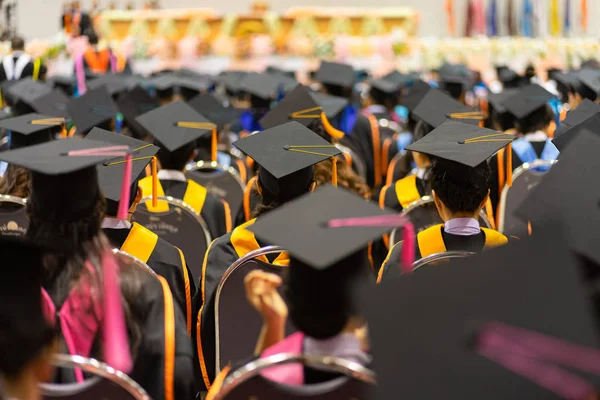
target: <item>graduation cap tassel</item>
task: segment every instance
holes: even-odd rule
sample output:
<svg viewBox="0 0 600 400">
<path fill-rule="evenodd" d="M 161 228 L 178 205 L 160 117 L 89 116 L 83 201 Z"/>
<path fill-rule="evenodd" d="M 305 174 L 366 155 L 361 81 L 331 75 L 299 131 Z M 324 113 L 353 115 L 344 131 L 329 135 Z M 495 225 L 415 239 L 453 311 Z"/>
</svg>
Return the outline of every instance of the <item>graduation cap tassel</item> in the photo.
<svg viewBox="0 0 600 400">
<path fill-rule="evenodd" d="M 116 369 L 125 373 L 129 373 L 132 368 L 132 363 L 125 324 L 119 281 L 117 274 L 118 268 L 114 255 L 110 251 L 106 251 L 102 257 L 103 277 L 103 321 L 102 329 L 104 359 L 107 364 Z"/>
<path fill-rule="evenodd" d="M 152 174 L 152 206 L 156 208 L 158 205 L 158 187 L 157 166 L 157 159 L 155 155 L 152 159 L 151 163 L 152 167 L 151 166 Z"/>
<path fill-rule="evenodd" d="M 335 128 L 329 121 L 325 113 L 326 112 L 321 112 L 321 121 L 327 133 L 332 137 L 336 139 L 341 139 L 345 136 L 344 132 L 341 131 Z"/>
<path fill-rule="evenodd" d="M 512 144 L 508 144 L 506 151 L 506 157 L 507 161 L 506 170 L 506 185 L 511 188 L 512 184 Z"/>
<path fill-rule="evenodd" d="M 215 126 L 212 130 L 211 143 L 211 161 L 216 163 L 217 161 L 218 140 L 217 129 Z"/>
<path fill-rule="evenodd" d="M 338 178 L 337 163 L 337 159 L 334 155 L 331 159 L 332 163 L 332 185 L 336 187 L 338 186 Z"/>
<path fill-rule="evenodd" d="M 87 90 L 86 88 L 85 75 L 83 64 L 83 55 L 79 55 L 75 61 L 75 70 L 77 81 L 77 97 L 85 94 Z"/>
<path fill-rule="evenodd" d="M 403 273 L 409 273 L 413 272 L 413 264 L 415 260 L 415 231 L 414 226 L 411 222 L 406 222 L 404 226 L 403 237 L 403 242 L 401 254 L 401 264 Z"/>
<path fill-rule="evenodd" d="M 121 194 L 118 209 L 117 218 L 125 221 L 128 217 L 130 193 L 131 180 L 132 174 L 132 155 L 128 153 L 125 157 L 125 163 L 124 174 L 122 183 Z"/>
<path fill-rule="evenodd" d="M 121 130 L 123 125 L 124 117 L 122 113 L 117 113 L 115 119 L 115 132 L 119 134 L 121 133 Z"/>
</svg>

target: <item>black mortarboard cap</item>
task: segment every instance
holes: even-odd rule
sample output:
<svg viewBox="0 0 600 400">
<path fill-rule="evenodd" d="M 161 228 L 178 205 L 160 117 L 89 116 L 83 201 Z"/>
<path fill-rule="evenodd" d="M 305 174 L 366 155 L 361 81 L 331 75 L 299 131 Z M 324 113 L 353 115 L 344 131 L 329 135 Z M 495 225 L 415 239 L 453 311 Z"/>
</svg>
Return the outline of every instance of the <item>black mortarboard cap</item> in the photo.
<svg viewBox="0 0 600 400">
<path fill-rule="evenodd" d="M 50 84 L 53 88 L 62 90 L 66 95 L 71 96 L 73 95 L 74 90 L 77 80 L 75 74 L 71 75 L 54 75 L 50 77 L 46 80 L 46 83 Z"/>
<path fill-rule="evenodd" d="M 111 74 L 100 75 L 98 78 L 86 82 L 86 86 L 88 90 L 93 90 L 104 86 L 112 97 L 127 90 L 129 85 L 129 83 L 126 77 L 121 75 Z"/>
<path fill-rule="evenodd" d="M 262 99 L 267 100 L 275 99 L 280 88 L 281 81 L 280 77 L 266 74 L 252 73 L 245 76 L 240 83 L 240 89 L 245 92 Z"/>
<path fill-rule="evenodd" d="M 325 113 L 328 119 L 333 119 L 337 117 L 345 108 L 349 104 L 349 100 L 343 97 L 339 97 L 326 94 L 319 92 L 315 92 L 311 91 L 310 94 L 314 101 L 320 106 Z"/>
<path fill-rule="evenodd" d="M 69 118 L 69 113 L 67 108 L 68 104 L 71 100 L 64 92 L 58 89 L 53 89 L 52 91 L 34 100 L 31 105 L 35 112 L 55 117 Z"/>
<path fill-rule="evenodd" d="M 93 128 L 84 140 L 89 140 L 105 142 L 114 145 L 126 145 L 131 149 L 132 159 L 132 163 L 131 186 L 129 204 L 132 204 L 132 200 L 136 196 L 137 182 L 152 158 L 159 151 L 159 147 L 124 135 L 118 134 L 98 128 Z M 107 201 L 107 215 L 112 216 L 116 216 L 120 199 L 125 166 L 124 157 L 113 157 L 105 161 L 97 167 L 99 187 Z"/>
<path fill-rule="evenodd" d="M 324 84 L 338 86 L 346 88 L 350 88 L 353 87 L 357 79 L 357 77 L 353 67 L 347 64 L 336 63 L 323 61 L 316 73 L 314 79 Z"/>
<path fill-rule="evenodd" d="M 407 146 L 407 150 L 415 151 L 448 160 L 460 163 L 470 167 L 475 167 L 488 159 L 501 149 L 509 144 L 518 137 L 507 134 L 465 123 L 450 120 L 445 122 L 420 140 Z"/>
<path fill-rule="evenodd" d="M 554 95 L 539 85 L 535 84 L 530 84 L 520 89 L 519 92 L 506 99 L 504 103 L 506 110 L 518 119 L 524 118 L 543 107 L 548 103 L 548 101 L 555 97 Z"/>
<path fill-rule="evenodd" d="M 29 105 L 38 98 L 51 92 L 53 87 L 47 84 L 30 78 L 26 78 L 10 86 L 8 93 L 15 103 L 19 101 Z"/>
<path fill-rule="evenodd" d="M 330 228 L 327 223 L 333 219 L 338 219 L 389 215 L 394 212 L 381 210 L 377 205 L 344 189 L 336 188 L 328 184 L 292 202 L 286 204 L 260 218 L 253 226 L 248 228 L 259 238 L 268 243 L 274 244 L 282 247 L 294 257 L 318 270 L 325 269 L 342 259 L 362 249 L 367 247 L 368 243 L 389 231 L 389 227 L 352 227 Z M 300 234 L 303 240 L 298 240 Z M 289 229 L 291 225 L 295 229 Z"/>
<path fill-rule="evenodd" d="M 224 87 L 227 91 L 231 93 L 236 94 L 242 91 L 241 84 L 242 81 L 248 73 L 244 71 L 225 71 L 216 78 L 216 82 Z"/>
<path fill-rule="evenodd" d="M 295 72 L 293 71 L 285 70 L 272 66 L 268 66 L 265 71 L 265 73 L 276 75 L 284 76 L 288 78 L 294 78 L 295 76 Z"/>
<path fill-rule="evenodd" d="M 396 70 L 395 70 L 391 72 L 382 77 L 381 79 L 392 82 L 399 86 L 400 87 L 404 87 L 410 84 L 415 80 L 414 77 L 409 74 L 403 74 Z"/>
<path fill-rule="evenodd" d="M 4 375 L 16 376 L 39 355 L 44 347 L 50 345 L 55 333 L 45 319 L 42 308 L 41 288 L 42 284 L 43 256 L 43 250 L 32 243 L 17 239 L 4 237 L 0 239 L 0 257 L 4 266 L 0 280 L 0 324 L 2 328 L 2 334 L 0 338 L 0 350 L 3 355 L 0 365 L 0 373 Z"/>
<path fill-rule="evenodd" d="M 260 125 L 266 130 L 293 120 L 298 122 L 305 126 L 307 126 L 316 119 L 320 117 L 322 111 L 320 105 L 318 105 L 310 94 L 309 89 L 299 84 L 295 89 L 290 92 L 273 108 L 259 121 Z"/>
<path fill-rule="evenodd" d="M 296 121 L 292 121 L 263 131 L 237 141 L 233 144 L 276 178 L 279 179 L 337 155 L 341 154 L 337 148 L 303 125 Z"/>
<path fill-rule="evenodd" d="M 600 70 L 585 69 L 581 70 L 578 76 L 579 81 L 589 89 L 596 94 L 596 96 L 600 95 Z"/>
<path fill-rule="evenodd" d="M 40 114 L 26 114 L 26 115 L 0 120 L 0 127 L 10 131 L 10 148 L 14 150 L 20 148 L 42 143 L 52 140 L 61 129 L 59 120 L 53 119 L 49 116 Z"/>
<path fill-rule="evenodd" d="M 212 86 L 213 84 L 211 79 L 205 76 L 199 76 L 194 77 L 190 76 L 182 76 L 178 82 L 178 86 L 182 95 L 184 99 L 188 100 L 200 93 L 208 91 Z"/>
<path fill-rule="evenodd" d="M 226 107 L 211 93 L 203 93 L 195 97 L 188 102 L 189 107 L 190 106 L 200 113 L 205 116 L 212 122 L 217 124 L 219 130 L 239 117 L 240 112 L 232 107 Z"/>
<path fill-rule="evenodd" d="M 432 88 L 429 84 L 419 79 L 413 81 L 413 83 L 407 87 L 400 99 L 400 104 L 407 108 L 409 111 L 413 112 L 423 99 L 428 93 Z"/>
<path fill-rule="evenodd" d="M 454 83 L 461 84 L 466 87 L 471 73 L 465 65 L 459 64 L 453 64 L 445 63 L 440 69 L 439 74 L 439 78 L 440 82 L 447 83 Z"/>
<path fill-rule="evenodd" d="M 553 139 L 553 143 L 560 152 L 564 151 L 564 149 L 568 147 L 572 141 L 576 139 L 581 132 L 588 131 L 600 136 L 600 112 L 596 112 L 589 117 L 578 124 L 571 127 L 565 130 Z"/>
<path fill-rule="evenodd" d="M 88 91 L 80 97 L 71 100 L 67 108 L 75 126 L 78 134 L 85 134 L 94 127 L 105 124 L 115 118 L 118 112 L 117 107 L 109 93 L 105 87 L 100 88 Z"/>
<path fill-rule="evenodd" d="M 499 93 L 489 93 L 487 98 L 488 102 L 493 108 L 497 113 L 505 113 L 506 109 L 504 103 L 506 100 L 519 92 L 518 89 L 506 89 Z"/>
<path fill-rule="evenodd" d="M 485 252 L 473 257 L 419 270 L 365 292 L 359 302 L 364 305 L 374 363 L 372 367 L 377 375 L 376 398 L 382 400 L 403 398 L 416 399 L 555 399 L 561 398 L 478 353 L 482 330 L 492 323 L 498 323 L 535 332 L 591 348 L 598 348 L 598 337 L 591 305 L 578 276 L 577 263 L 565 248 L 559 228 L 549 227 L 528 238 Z M 506 356 L 528 354 L 527 344 L 522 351 L 506 350 Z M 598 387 L 600 380 L 596 377 L 591 380 L 592 386 Z M 436 293 L 433 297 L 423 298 L 423 293 Z M 413 306 L 389 307 L 400 304 Z M 507 343 L 513 339 L 505 336 Z"/>
<path fill-rule="evenodd" d="M 600 139 L 597 134 L 583 129 L 560 154 L 558 163 L 553 166 L 546 174 L 540 183 L 532 190 L 516 211 L 516 215 L 524 221 L 531 222 L 534 234 L 539 231 L 538 227 L 548 220 L 557 220 L 563 223 L 567 232 L 565 236 L 573 250 L 600 264 L 600 248 L 597 243 L 595 229 L 600 223 L 600 210 L 598 206 L 600 198 L 600 186 L 593 184 L 600 175 L 600 160 L 597 155 L 600 151 Z"/>
<path fill-rule="evenodd" d="M 370 82 L 371 89 L 376 90 L 383 93 L 387 95 L 391 95 L 398 94 L 401 88 L 399 84 L 395 82 L 390 80 L 380 79 L 375 79 Z"/>
<path fill-rule="evenodd" d="M 555 138 L 557 138 L 570 129 L 584 122 L 588 119 L 594 116 L 595 114 L 600 113 L 600 105 L 586 98 L 573 110 L 569 111 L 565 119 L 561 121 L 560 125 L 555 132 Z"/>
<path fill-rule="evenodd" d="M 207 125 L 213 123 L 199 113 L 183 101 L 176 101 L 146 113 L 136 118 L 137 122 L 149 132 L 163 145 L 167 151 L 174 151 L 187 144 L 196 140 L 202 136 L 211 132 L 212 128 Z M 201 127 L 190 127 L 189 124 L 202 124 Z M 187 127 L 177 125 L 189 125 Z"/>
<path fill-rule="evenodd" d="M 119 111 L 123 114 L 125 122 L 136 136 L 142 137 L 146 134 L 145 129 L 136 121 L 136 117 L 160 107 L 160 103 L 158 99 L 149 95 L 146 90 L 145 90 L 140 87 L 136 87 L 131 90 L 121 95 L 117 100 L 117 104 Z"/>
<path fill-rule="evenodd" d="M 481 115 L 472 112 L 472 110 L 443 92 L 437 89 L 430 89 L 416 108 L 411 112 L 417 117 L 425 122 L 435 128 L 444 123 L 447 119 L 454 118 L 460 118 L 461 122 L 477 125 L 482 120 Z M 466 118 L 470 116 L 473 118 Z"/>
</svg>

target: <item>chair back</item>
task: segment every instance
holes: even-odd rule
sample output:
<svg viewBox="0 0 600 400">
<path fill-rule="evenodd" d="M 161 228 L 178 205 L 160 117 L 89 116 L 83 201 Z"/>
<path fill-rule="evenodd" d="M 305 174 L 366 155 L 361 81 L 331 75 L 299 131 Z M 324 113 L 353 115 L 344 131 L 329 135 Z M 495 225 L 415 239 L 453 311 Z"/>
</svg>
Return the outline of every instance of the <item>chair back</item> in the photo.
<svg viewBox="0 0 600 400">
<path fill-rule="evenodd" d="M 413 223 L 416 233 L 420 232 L 430 227 L 444 222 L 438 212 L 432 196 L 425 196 L 420 199 L 412 203 L 403 210 L 402 214 L 406 217 Z M 402 240 L 402 229 L 396 228 L 390 235 L 390 244 L 392 245 L 397 243 Z M 487 228 L 491 228 L 491 225 L 484 210 L 481 210 L 479 217 L 480 226 Z"/>
<path fill-rule="evenodd" d="M 333 357 L 320 357 L 304 355 L 279 354 L 254 361 L 234 371 L 226 378 L 220 391 L 215 395 L 215 400 L 232 400 L 253 398 L 264 400 L 274 400 L 278 399 L 295 400 L 305 399 L 318 400 L 354 399 L 358 400 L 374 398 L 373 393 L 375 382 L 375 373 L 356 363 Z M 341 377 L 322 383 L 297 386 L 283 384 L 272 381 L 262 376 L 261 372 L 269 368 L 292 363 L 300 363 L 307 367 L 341 375 Z"/>
<path fill-rule="evenodd" d="M 153 270 L 145 263 L 136 257 L 119 249 L 115 248 L 112 251 L 115 256 L 121 261 L 126 264 L 133 265 L 139 269 L 153 276 L 157 276 L 156 272 Z"/>
<path fill-rule="evenodd" d="M 107 365 L 96 360 L 82 357 L 60 354 L 56 354 L 51 360 L 51 364 L 56 367 L 63 368 L 77 368 L 92 376 L 90 379 L 86 379 L 83 383 L 63 384 L 56 384 L 40 383 L 40 388 L 44 399 L 51 400 L 103 400 L 107 399 L 116 400 L 151 400 L 142 387 L 125 374 L 112 368 Z"/>
<path fill-rule="evenodd" d="M 29 224 L 29 219 L 26 210 L 26 199 L 18 197 L 6 195 L 0 195 L 0 236 L 5 237 L 21 237 L 25 235 Z"/>
<path fill-rule="evenodd" d="M 472 256 L 477 253 L 465 251 L 448 251 L 446 252 L 432 254 L 428 256 L 414 262 L 413 265 L 413 271 L 414 271 L 424 266 L 443 261 L 446 261 L 457 258 L 464 258 Z"/>
<path fill-rule="evenodd" d="M 246 297 L 244 282 L 246 276 L 250 271 L 259 270 L 276 274 L 283 277 L 287 270 L 285 266 L 274 265 L 257 259 L 270 254 L 279 254 L 283 252 L 282 247 L 270 246 L 251 252 L 239 259 L 229 267 L 221 279 L 216 291 L 215 304 L 215 356 L 216 364 L 215 368 L 216 374 L 229 363 L 246 359 L 253 354 L 262 325 L 262 319 L 249 302 Z M 287 330 L 291 333 L 289 325 Z"/>
<path fill-rule="evenodd" d="M 222 166 L 215 162 L 203 161 L 200 161 L 186 166 L 186 177 L 203 186 L 211 193 L 218 198 L 227 201 L 234 216 L 235 216 L 242 205 L 245 186 L 235 168 Z"/>
<path fill-rule="evenodd" d="M 343 153 L 349 155 L 352 160 L 352 168 L 355 173 L 361 177 L 366 181 L 367 175 L 367 170 L 363 160 L 351 149 L 336 142 L 335 147 Z"/>
<path fill-rule="evenodd" d="M 169 196 L 161 197 L 157 200 L 168 203 L 168 210 L 163 212 L 154 212 L 148 209 L 147 205 L 152 201 L 150 197 L 144 198 L 133 215 L 132 220 L 152 231 L 160 237 L 178 248 L 184 253 L 188 267 L 195 279 L 200 279 L 204 256 L 212 239 L 203 218 L 191 207 L 182 201 Z"/>
<path fill-rule="evenodd" d="M 552 165 L 558 161 L 554 160 L 550 161 L 542 160 L 537 160 L 531 163 L 525 163 L 518 168 L 513 173 L 512 187 L 505 186 L 501 194 L 500 201 L 498 208 L 498 230 L 505 235 L 512 235 L 520 237 L 525 237 L 528 233 L 528 228 L 527 224 L 513 214 L 528 195 L 537 185 L 541 181 Z"/>
</svg>

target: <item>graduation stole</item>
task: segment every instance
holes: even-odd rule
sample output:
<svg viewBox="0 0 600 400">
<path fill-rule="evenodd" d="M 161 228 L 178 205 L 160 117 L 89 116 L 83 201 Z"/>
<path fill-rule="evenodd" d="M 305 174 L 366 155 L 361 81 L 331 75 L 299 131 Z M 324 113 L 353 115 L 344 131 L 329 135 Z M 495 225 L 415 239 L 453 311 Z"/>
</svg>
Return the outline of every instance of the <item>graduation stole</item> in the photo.
<svg viewBox="0 0 600 400">
<path fill-rule="evenodd" d="M 83 57 L 91 71 L 95 73 L 107 73 L 109 65 L 111 63 L 112 59 L 110 50 L 108 49 L 101 50 L 96 52 L 93 48 L 89 48 L 84 54 Z"/>
<path fill-rule="evenodd" d="M 300 386 L 304 384 L 303 364 L 299 363 L 294 363 L 266 369 L 260 374 L 264 377 L 276 382 L 289 385 Z M 302 348 L 305 335 L 301 331 L 293 334 L 276 344 L 264 350 L 260 357 L 263 358 L 280 354 L 287 354 L 298 355 L 302 354 Z"/>
<path fill-rule="evenodd" d="M 493 321 L 483 324 L 473 336 L 469 338 L 468 345 L 471 350 L 514 373 L 565 399 L 597 399 L 597 392 L 594 385 L 568 371 L 564 370 L 560 366 L 600 376 L 600 351 L 596 349 L 569 342 L 565 340 L 500 322 Z"/>
</svg>

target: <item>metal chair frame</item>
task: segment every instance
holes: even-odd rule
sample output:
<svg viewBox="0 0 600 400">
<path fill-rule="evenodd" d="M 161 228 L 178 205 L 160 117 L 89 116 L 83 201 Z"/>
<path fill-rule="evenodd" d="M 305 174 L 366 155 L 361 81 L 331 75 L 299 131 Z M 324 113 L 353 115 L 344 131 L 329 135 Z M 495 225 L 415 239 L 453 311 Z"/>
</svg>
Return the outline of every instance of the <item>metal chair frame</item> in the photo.
<svg viewBox="0 0 600 400">
<path fill-rule="evenodd" d="M 221 389 L 215 397 L 215 400 L 222 400 L 235 388 L 246 381 L 257 375 L 262 371 L 269 368 L 292 363 L 301 363 L 306 366 L 313 368 L 339 373 L 362 382 L 372 384 L 376 384 L 376 376 L 374 372 L 357 363 L 334 357 L 324 357 L 305 355 L 281 354 L 278 354 L 268 357 L 255 360 L 232 372 L 225 380 Z"/>
<path fill-rule="evenodd" d="M 115 384 L 128 392 L 134 400 L 150 400 L 150 398 L 144 389 L 138 383 L 133 380 L 126 374 L 111 367 L 106 364 L 93 359 L 75 355 L 57 354 L 51 358 L 51 364 L 56 367 L 65 368 L 77 368 L 101 378 L 105 379 Z M 51 394 L 53 384 L 51 385 L 40 383 L 42 394 Z M 75 388 L 80 385 L 74 385 Z"/>
<path fill-rule="evenodd" d="M 215 372 L 216 370 L 215 376 L 220 373 L 220 322 L 219 309 L 221 293 L 224 285 L 229 277 L 242 265 L 248 261 L 258 258 L 258 257 L 276 253 L 281 253 L 285 251 L 283 248 L 276 246 L 268 246 L 250 252 L 237 260 L 228 268 L 222 277 L 217 287 L 215 299 Z"/>
<path fill-rule="evenodd" d="M 21 205 L 26 206 L 27 202 L 27 199 L 24 199 L 19 197 L 8 195 L 0 195 L 0 203 L 5 202 L 15 203 Z"/>
<path fill-rule="evenodd" d="M 149 273 L 154 276 L 158 276 L 155 271 L 154 271 L 145 263 L 136 257 L 119 249 L 115 248 L 111 251 L 116 255 L 119 255 L 129 260 L 136 266 L 148 273 Z"/>
<path fill-rule="evenodd" d="M 443 260 L 447 260 L 457 258 L 466 258 L 474 255 L 477 253 L 465 251 L 448 251 L 446 252 L 432 254 L 428 256 L 414 262 L 413 265 L 413 271 L 414 271 L 422 267 L 431 263 Z"/>
<path fill-rule="evenodd" d="M 213 161 L 200 161 L 186 165 L 185 170 L 186 172 L 190 172 L 197 171 L 203 169 L 209 169 L 216 170 L 227 173 L 233 176 L 244 192 L 245 186 L 238 173 L 232 166 L 227 167 L 219 164 Z"/>
<path fill-rule="evenodd" d="M 524 173 L 536 168 L 541 167 L 551 167 L 559 161 L 557 160 L 536 160 L 530 163 L 525 163 L 518 167 L 513 173 L 513 182 L 521 177 Z M 506 216 L 506 205 L 508 194 L 511 187 L 505 186 L 502 191 L 499 204 L 499 210 L 498 214 L 499 218 L 498 225 L 498 231 L 504 234 L 504 228 Z"/>
<path fill-rule="evenodd" d="M 351 154 L 353 164 L 356 165 L 357 173 L 359 176 L 366 180 L 366 167 L 363 161 L 354 151 L 347 147 L 338 143 L 335 143 L 334 146 L 343 153 Z"/>
<path fill-rule="evenodd" d="M 191 206 L 179 199 L 169 196 L 159 196 L 157 201 L 164 201 L 171 205 L 179 207 L 183 209 L 189 213 L 196 221 L 201 227 L 203 231 L 205 238 L 207 247 L 209 246 L 212 240 L 210 233 L 206 224 L 204 220 L 201 215 L 194 210 Z M 152 196 L 148 197 L 144 197 L 140 202 L 152 201 Z"/>
<path fill-rule="evenodd" d="M 402 211 L 403 217 L 413 210 L 424 205 L 435 202 L 432 196 L 423 196 L 422 198 L 411 203 Z M 491 229 L 491 225 L 485 211 L 481 210 L 479 215 L 480 219 L 484 222 L 485 227 Z M 395 239 L 397 234 L 397 229 L 394 229 L 390 235 L 390 246 L 396 243 Z"/>
</svg>

